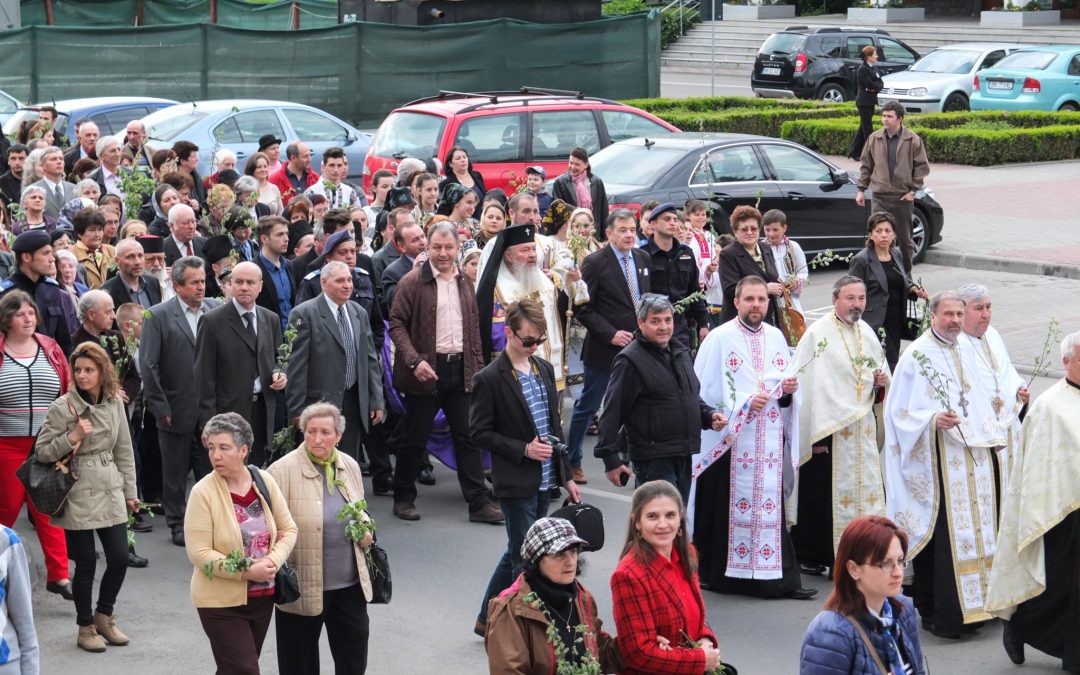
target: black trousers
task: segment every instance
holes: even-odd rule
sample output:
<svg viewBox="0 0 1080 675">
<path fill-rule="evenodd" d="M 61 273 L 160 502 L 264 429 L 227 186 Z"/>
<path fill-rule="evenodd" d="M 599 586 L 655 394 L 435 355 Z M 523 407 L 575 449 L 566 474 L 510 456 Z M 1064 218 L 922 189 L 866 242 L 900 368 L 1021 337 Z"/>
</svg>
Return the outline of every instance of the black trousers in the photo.
<svg viewBox="0 0 1080 675">
<path fill-rule="evenodd" d="M 797 557 L 801 562 L 827 566 L 831 568 L 834 564 L 832 502 L 833 495 L 832 476 L 832 455 L 828 453 L 812 454 L 811 459 L 799 469 L 798 523 L 790 530 Z M 831 437 L 817 442 L 815 445 L 826 445 L 826 439 L 831 441 Z"/>
<path fill-rule="evenodd" d="M 369 634 L 369 620 L 366 602 L 361 585 L 357 583 L 350 587 L 323 592 L 323 613 L 316 616 L 303 616 L 282 611 L 279 607 L 275 613 L 278 665 L 280 675 L 320 675 L 319 640 L 325 624 L 336 675 L 364 675 L 367 665 Z"/>
<path fill-rule="evenodd" d="M 202 446 L 200 441 L 193 433 L 179 434 L 158 428 L 158 439 L 161 450 L 162 482 L 162 499 L 167 524 L 171 530 L 182 529 L 186 507 L 187 489 L 187 479 L 189 472 L 193 474 L 196 482 L 208 474 L 211 469 L 207 452 Z"/>
<path fill-rule="evenodd" d="M 860 120 L 860 125 L 853 140 L 848 152 L 848 156 L 852 158 L 859 159 L 866 141 L 873 132 L 873 118 L 875 110 L 875 105 L 859 105 L 857 108 Z"/>
<path fill-rule="evenodd" d="M 363 434 L 363 427 L 364 421 L 361 417 L 360 407 L 357 398 L 357 384 L 344 391 L 341 411 L 346 423 L 346 429 L 337 448 L 358 462 L 360 458 L 360 445 Z"/>
<path fill-rule="evenodd" d="M 254 440 L 248 459 L 248 463 L 262 468 L 269 454 L 269 439 L 266 432 L 267 422 L 267 415 L 264 398 L 266 396 L 277 398 L 273 392 L 264 392 L 253 396 L 251 415 L 249 419 L 253 432 Z"/>
<path fill-rule="evenodd" d="M 91 530 L 65 530 L 65 534 L 69 557 L 75 562 L 75 571 L 71 581 L 79 626 L 93 626 L 93 611 L 112 616 L 116 599 L 125 579 L 128 565 L 128 549 L 126 524 L 118 524 L 113 526 Z M 94 540 L 95 531 L 101 542 L 106 564 L 106 569 L 101 579 L 96 610 L 93 609 L 93 584 L 96 572 L 96 554 Z"/>
<path fill-rule="evenodd" d="M 459 360 L 450 364 L 440 355 L 436 362 L 437 384 L 436 393 L 431 395 L 410 395 L 405 398 L 406 415 L 400 431 L 393 485 L 394 503 L 414 503 L 417 495 L 416 483 L 422 460 L 422 454 L 436 414 L 440 408 L 445 412 L 455 449 L 459 484 L 463 495 L 470 507 L 470 512 L 475 512 L 493 500 L 484 482 L 482 453 L 470 440 L 469 427 L 469 411 L 471 396 L 465 389 L 463 363 Z"/>
</svg>

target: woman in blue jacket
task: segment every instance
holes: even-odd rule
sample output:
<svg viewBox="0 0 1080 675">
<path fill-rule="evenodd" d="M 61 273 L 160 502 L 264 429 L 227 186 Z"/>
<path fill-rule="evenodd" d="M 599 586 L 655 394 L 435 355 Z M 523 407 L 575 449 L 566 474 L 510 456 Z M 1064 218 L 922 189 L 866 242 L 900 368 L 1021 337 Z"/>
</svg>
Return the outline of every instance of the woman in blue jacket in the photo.
<svg viewBox="0 0 1080 675">
<path fill-rule="evenodd" d="M 846 528 L 839 543 L 834 570 L 835 584 L 822 612 L 818 614 L 807 629 L 801 651 L 800 675 L 925 675 L 926 671 L 914 608 L 910 599 L 901 594 L 908 544 L 906 534 L 891 521 L 878 515 L 854 519 Z"/>
</svg>

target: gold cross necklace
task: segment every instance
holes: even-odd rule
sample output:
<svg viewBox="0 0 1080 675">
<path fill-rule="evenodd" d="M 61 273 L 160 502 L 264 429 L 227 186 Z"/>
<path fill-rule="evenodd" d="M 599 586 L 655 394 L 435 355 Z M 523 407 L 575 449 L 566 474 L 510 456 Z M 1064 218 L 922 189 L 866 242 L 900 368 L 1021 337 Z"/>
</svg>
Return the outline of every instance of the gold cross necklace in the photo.
<svg viewBox="0 0 1080 675">
<path fill-rule="evenodd" d="M 858 348 L 858 358 L 853 356 L 845 334 L 845 327 L 848 325 L 844 322 L 834 313 L 833 318 L 836 323 L 838 332 L 839 332 L 847 354 L 852 365 L 856 381 L 856 396 L 857 400 L 861 400 L 864 391 L 863 376 L 863 370 L 866 363 L 863 351 L 863 344 L 856 334 L 856 340 Z M 855 329 L 856 325 L 851 327 Z"/>
</svg>

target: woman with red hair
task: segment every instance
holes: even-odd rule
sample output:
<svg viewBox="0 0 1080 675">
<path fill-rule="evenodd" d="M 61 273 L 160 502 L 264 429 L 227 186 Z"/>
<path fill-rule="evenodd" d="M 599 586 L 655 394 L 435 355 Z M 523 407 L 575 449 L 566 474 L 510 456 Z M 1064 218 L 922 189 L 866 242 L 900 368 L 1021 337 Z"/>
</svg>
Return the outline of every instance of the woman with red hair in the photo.
<svg viewBox="0 0 1080 675">
<path fill-rule="evenodd" d="M 901 594 L 908 546 L 907 535 L 895 524 L 885 517 L 870 516 L 854 519 L 843 532 L 836 554 L 834 572 L 834 589 L 826 601 L 824 610 L 818 614 L 807 629 L 801 651 L 800 675 L 925 675 L 926 671 L 914 608 L 910 599 Z"/>
</svg>

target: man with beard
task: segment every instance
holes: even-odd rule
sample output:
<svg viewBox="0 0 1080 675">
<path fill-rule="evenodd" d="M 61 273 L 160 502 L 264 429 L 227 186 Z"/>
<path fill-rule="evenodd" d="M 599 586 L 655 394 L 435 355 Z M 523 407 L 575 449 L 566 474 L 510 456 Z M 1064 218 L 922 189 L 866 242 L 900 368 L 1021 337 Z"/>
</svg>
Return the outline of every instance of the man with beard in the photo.
<svg viewBox="0 0 1080 675">
<path fill-rule="evenodd" d="M 694 482 L 688 507 L 688 519 L 698 551 L 701 582 L 712 590 L 764 597 L 811 598 L 817 590 L 801 588 L 799 569 L 785 517 L 785 502 L 794 488 L 798 414 L 798 382 L 787 344 L 780 330 L 762 322 L 770 302 L 765 279 L 749 275 L 736 284 L 735 301 L 738 315 L 708 334 L 699 349 L 695 366 L 703 401 L 722 410 L 730 421 L 721 432 L 703 431 L 700 452 L 690 462 Z"/>
<path fill-rule="evenodd" d="M 801 387 L 814 395 L 804 397 L 799 408 L 799 446 L 801 467 L 797 477 L 797 509 L 792 509 L 792 518 L 798 521 L 792 531 L 792 538 L 804 573 L 819 575 L 832 565 L 842 532 L 854 518 L 870 515 L 885 515 L 884 488 L 879 463 L 879 446 L 877 436 L 877 415 L 888 381 L 888 368 L 881 345 L 872 328 L 861 319 L 866 304 L 866 287 L 858 277 L 844 276 L 835 283 L 832 292 L 834 311 L 810 324 L 798 345 L 792 361 L 806 366 L 799 378 Z"/>
<path fill-rule="evenodd" d="M 133 303 L 148 308 L 162 302 L 162 288 L 157 278 L 144 273 L 146 255 L 141 242 L 130 239 L 123 239 L 116 245 L 116 261 L 118 273 L 106 281 L 101 289 L 111 294 L 116 308 L 128 303 Z"/>
<path fill-rule="evenodd" d="M 913 599 L 926 629 L 940 638 L 959 638 L 968 625 L 992 618 L 985 608 L 987 582 L 994 555 L 997 525 L 996 457 L 993 441 L 971 425 L 975 397 L 992 398 L 963 359 L 959 340 L 964 325 L 965 302 L 956 292 L 946 291 L 935 294 L 930 300 L 931 328 L 909 346 L 898 361 L 885 405 L 885 429 L 884 470 L 887 499 L 887 516 L 908 533 L 908 560 L 913 560 L 915 577 Z"/>
<path fill-rule="evenodd" d="M 143 235 L 135 239 L 141 245 L 144 253 L 144 275 L 157 281 L 161 289 L 161 302 L 167 301 L 176 295 L 166 264 L 166 258 L 164 250 L 164 239 L 151 235 Z"/>
</svg>

